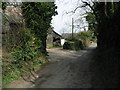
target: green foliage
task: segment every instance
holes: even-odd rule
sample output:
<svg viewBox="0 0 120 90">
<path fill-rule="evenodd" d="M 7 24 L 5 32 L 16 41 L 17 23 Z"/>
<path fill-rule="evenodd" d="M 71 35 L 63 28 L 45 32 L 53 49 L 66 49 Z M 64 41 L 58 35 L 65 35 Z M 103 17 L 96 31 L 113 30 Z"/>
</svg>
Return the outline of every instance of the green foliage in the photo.
<svg viewBox="0 0 120 90">
<path fill-rule="evenodd" d="M 7 3 L 6 2 L 2 2 L 2 9 L 5 10 L 7 5 Z"/>
<path fill-rule="evenodd" d="M 88 31 L 86 32 L 81 32 L 78 34 L 78 38 L 83 39 L 81 40 L 86 40 L 87 39 L 94 42 L 96 41 L 96 36 L 95 36 L 93 31 Z"/>
<path fill-rule="evenodd" d="M 39 50 L 41 46 L 41 41 L 30 32 L 32 30 L 28 29 L 26 29 L 22 31 L 23 39 L 22 38 L 23 41 L 22 42 L 18 47 L 14 48 L 12 55 L 15 56 L 16 59 L 20 58 L 19 59 L 23 58 L 25 60 L 23 61 L 29 60 L 33 60 L 35 56 L 36 58 L 38 55 L 39 53 L 40 55 L 40 50 Z"/>
<path fill-rule="evenodd" d="M 11 55 L 13 58 L 14 59 L 10 61 L 10 59 L 8 64 L 4 63 L 3 64 L 3 86 L 5 86 L 11 82 L 11 81 L 16 79 L 20 77 L 21 76 L 25 75 L 26 74 L 21 72 L 21 70 L 24 70 L 23 66 L 24 67 L 27 65 L 25 64 L 31 62 L 33 63 L 29 66 L 31 67 L 26 67 L 32 70 L 34 70 L 34 66 L 35 68 L 38 63 L 38 65 L 40 64 L 44 61 L 36 59 L 42 55 L 40 51 L 41 43 L 41 41 L 36 37 L 35 36 L 31 31 L 31 29 L 22 29 L 20 30 L 19 31 L 19 35 L 16 37 L 19 37 L 19 40 L 17 40 L 18 43 L 18 41 L 20 42 L 19 45 L 12 47 L 11 51 L 10 49 Z M 3 58 L 3 63 L 5 59 L 6 58 Z"/>
<path fill-rule="evenodd" d="M 120 45 L 119 43 L 116 43 L 120 41 L 119 37 L 120 38 L 119 34 L 120 32 L 119 33 L 120 27 L 119 28 L 120 24 L 119 22 L 120 20 L 119 16 L 120 17 L 119 11 L 120 9 L 120 2 L 95 2 L 92 7 L 93 12 L 95 16 L 97 24 L 96 33 L 97 31 L 97 47 L 98 45 L 99 49 L 103 49 L 103 51 L 105 47 L 106 48 L 117 47 L 117 49 Z"/>
<path fill-rule="evenodd" d="M 29 70 L 34 70 L 39 68 L 41 64 L 45 63 L 47 58 L 43 55 L 46 54 L 46 43 L 47 31 L 50 26 L 51 20 L 52 20 L 52 16 L 57 14 L 58 13 L 54 10 L 57 8 L 54 4 L 54 3 L 47 2 L 41 3 L 43 2 L 23 2 L 21 8 L 22 6 L 23 15 L 27 28 L 20 27 L 22 26 L 22 25 L 18 23 L 10 23 L 11 30 L 7 31 L 7 29 L 4 33 L 3 38 L 4 39 L 3 42 L 4 49 L 8 51 L 11 55 L 12 58 L 13 56 L 13 59 L 6 63 L 7 62 L 4 62 L 3 66 L 3 86 L 7 86 L 5 85 L 8 84 L 13 80 L 26 75 L 25 71 L 26 72 L 29 72 Z M 5 59 L 3 57 L 3 61 L 5 61 Z M 5 8 L 4 6 L 3 8 Z M 39 58 L 40 57 L 42 58 Z"/>
<path fill-rule="evenodd" d="M 75 33 L 73 38 L 70 37 L 67 42 L 64 43 L 63 48 L 64 49 L 78 50 L 82 49 L 89 46 L 91 44 L 93 43 L 91 42 L 96 42 L 96 36 L 94 35 L 94 31 L 88 30 L 89 31 L 80 32 L 76 34 Z"/>
<path fill-rule="evenodd" d="M 89 26 L 88 29 L 89 30 L 95 31 L 96 27 L 95 21 L 96 23 L 95 15 L 91 12 L 87 12 L 86 15 L 87 13 L 86 19 L 88 23 Z"/>
<path fill-rule="evenodd" d="M 92 42 L 96 42 L 96 39 L 97 41 L 95 34 L 94 36 L 94 31 L 88 30 L 90 31 L 85 32 L 87 31 L 83 32 L 79 32 L 77 36 L 78 39 L 82 40 L 83 43 L 85 47 L 88 47 L 91 43 Z"/>
<path fill-rule="evenodd" d="M 2 79 L 3 87 L 7 87 L 5 86 L 10 83 L 12 81 L 19 78 L 20 76 L 20 74 L 19 70 L 14 66 L 16 65 L 11 64 L 7 65 L 7 66 L 2 68 L 3 74 Z"/>
<path fill-rule="evenodd" d="M 63 46 L 63 49 L 71 49 L 71 44 L 73 44 L 69 42 L 65 42 Z"/>
<path fill-rule="evenodd" d="M 26 22 L 27 27 L 31 28 L 34 34 L 42 41 L 41 46 L 41 52 L 45 54 L 46 54 L 46 45 L 47 31 L 50 26 L 51 20 L 52 20 L 52 16 L 57 14 L 58 13 L 54 10 L 57 8 L 54 3 L 50 2 L 28 2 L 30 3 L 26 2 L 23 2 L 22 6 L 23 14 L 24 17 Z"/>
<path fill-rule="evenodd" d="M 83 47 L 82 41 L 78 40 L 74 40 L 76 41 L 69 41 L 64 43 L 63 48 L 64 49 L 76 50 L 76 51 L 84 48 Z"/>
</svg>

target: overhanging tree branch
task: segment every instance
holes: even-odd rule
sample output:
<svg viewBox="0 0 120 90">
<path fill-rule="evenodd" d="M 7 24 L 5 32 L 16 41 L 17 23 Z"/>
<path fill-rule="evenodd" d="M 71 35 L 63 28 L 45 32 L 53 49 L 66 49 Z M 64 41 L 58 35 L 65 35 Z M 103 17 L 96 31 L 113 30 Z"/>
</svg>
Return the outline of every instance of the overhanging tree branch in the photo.
<svg viewBox="0 0 120 90">
<path fill-rule="evenodd" d="M 95 15 L 95 18 L 98 22 L 98 19 L 97 14 L 95 10 L 88 2 L 81 0 L 82 3 L 84 3 L 84 5 L 76 7 L 73 11 L 63 13 L 62 17 L 64 14 L 74 13 L 78 10 L 76 9 L 82 8 L 87 6 L 92 10 L 94 15 Z M 92 2 L 92 0 L 90 1 L 95 4 L 96 3 Z M 86 14 L 82 14 L 80 15 L 84 15 Z"/>
<path fill-rule="evenodd" d="M 89 3 L 82 0 L 81 0 L 83 4 L 84 2 L 85 6 L 83 7 L 88 6 L 89 6 L 89 7 L 93 12 L 94 16 L 95 14 L 95 18 L 98 22 L 98 17 L 96 11 L 95 10 Z M 95 3 L 94 2 L 94 4 L 95 4 Z"/>
<path fill-rule="evenodd" d="M 76 7 L 73 11 L 67 12 L 65 13 L 67 14 L 71 13 L 75 13 L 78 8 L 82 8 L 82 6 L 80 6 Z"/>
</svg>

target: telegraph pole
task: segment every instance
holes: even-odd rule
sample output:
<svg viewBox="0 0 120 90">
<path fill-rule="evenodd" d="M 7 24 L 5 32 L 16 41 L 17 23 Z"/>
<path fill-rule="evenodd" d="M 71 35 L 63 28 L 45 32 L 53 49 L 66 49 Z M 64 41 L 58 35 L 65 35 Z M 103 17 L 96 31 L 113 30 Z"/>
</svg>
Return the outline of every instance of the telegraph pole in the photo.
<svg viewBox="0 0 120 90">
<path fill-rule="evenodd" d="M 72 41 L 73 39 L 73 32 L 74 26 L 73 17 L 72 19 Z"/>
</svg>

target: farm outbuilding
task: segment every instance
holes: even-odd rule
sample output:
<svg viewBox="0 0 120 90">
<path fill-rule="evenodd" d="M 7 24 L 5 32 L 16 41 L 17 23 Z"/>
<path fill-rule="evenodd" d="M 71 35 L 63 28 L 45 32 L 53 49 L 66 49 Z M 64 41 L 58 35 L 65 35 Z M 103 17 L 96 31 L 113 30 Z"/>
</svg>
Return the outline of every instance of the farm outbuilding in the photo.
<svg viewBox="0 0 120 90">
<path fill-rule="evenodd" d="M 47 39 L 46 44 L 47 42 L 47 47 L 52 47 L 61 46 L 61 40 L 62 36 L 53 30 L 53 28 L 49 28 L 48 33 Z"/>
</svg>

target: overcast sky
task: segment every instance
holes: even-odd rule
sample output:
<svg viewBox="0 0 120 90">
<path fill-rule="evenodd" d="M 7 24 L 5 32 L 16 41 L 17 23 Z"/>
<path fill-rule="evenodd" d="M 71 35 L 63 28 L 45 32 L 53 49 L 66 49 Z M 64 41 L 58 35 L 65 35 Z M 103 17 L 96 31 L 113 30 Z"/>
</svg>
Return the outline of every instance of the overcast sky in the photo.
<svg viewBox="0 0 120 90">
<path fill-rule="evenodd" d="M 83 14 L 89 9 L 83 8 L 81 8 L 77 9 L 75 13 L 72 13 L 66 14 L 66 12 L 70 12 L 74 10 L 75 10 L 75 8 L 81 5 L 82 5 L 82 1 L 81 3 L 80 0 L 56 0 L 56 1 L 55 3 L 58 8 L 57 9 L 58 15 L 54 16 L 52 22 L 52 26 L 53 26 L 55 31 L 60 34 L 65 33 L 71 33 L 72 29 L 72 25 L 71 27 L 72 21 L 72 17 L 74 20 L 74 27 L 75 25 L 74 30 L 74 32 L 78 32 L 83 30 L 85 29 L 81 28 L 79 27 L 88 26 L 88 23 L 87 23 L 85 18 L 84 18 L 82 14 Z M 87 27 L 86 28 L 87 30 Z"/>
<path fill-rule="evenodd" d="M 80 27 L 88 26 L 88 24 L 86 20 L 82 14 L 83 14 L 90 9 L 86 8 L 78 8 L 75 13 L 71 13 L 67 14 L 66 13 L 73 11 L 77 8 L 75 7 L 81 6 L 84 4 L 80 1 L 82 0 L 55 0 L 55 3 L 58 8 L 57 9 L 58 15 L 54 16 L 53 17 L 53 18 L 51 22 L 53 27 L 54 27 L 54 31 L 55 31 L 60 34 L 65 33 L 71 33 L 72 31 L 72 19 L 73 17 L 74 25 L 74 32 L 78 32 L 83 30 L 85 29 Z M 16 1 L 20 1 L 22 0 L 18 0 Z M 86 28 L 87 30 L 87 27 Z"/>
</svg>

